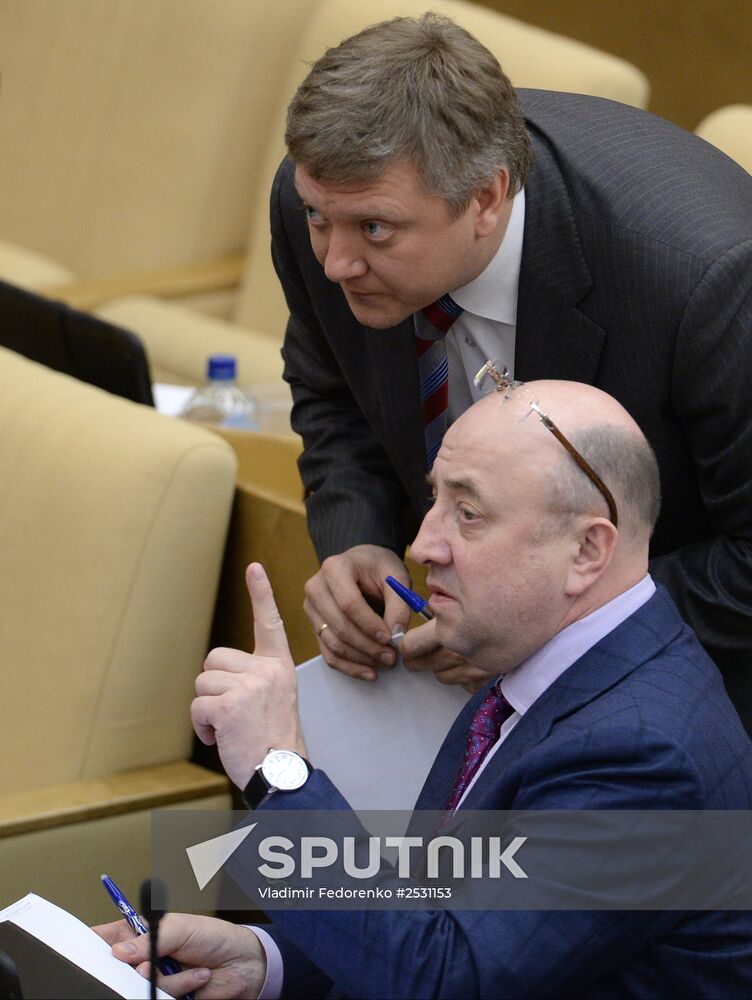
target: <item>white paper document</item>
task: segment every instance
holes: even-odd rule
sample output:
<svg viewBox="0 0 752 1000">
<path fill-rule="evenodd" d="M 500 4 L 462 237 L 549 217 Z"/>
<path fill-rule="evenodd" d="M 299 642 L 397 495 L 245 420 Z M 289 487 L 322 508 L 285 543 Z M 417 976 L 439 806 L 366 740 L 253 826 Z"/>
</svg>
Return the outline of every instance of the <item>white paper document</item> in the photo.
<svg viewBox="0 0 752 1000">
<path fill-rule="evenodd" d="M 31 893 L 15 903 L 0 911 L 0 921 L 10 921 L 35 937 L 123 997 L 133 1000 L 148 1000 L 150 993 L 149 983 L 131 967 L 115 958 L 111 953 L 110 946 L 84 923 L 62 908 L 35 894 Z M 158 989 L 156 996 L 171 1000 L 168 994 Z"/>
<path fill-rule="evenodd" d="M 181 412 L 191 394 L 195 388 L 190 386 L 183 386 L 161 383 L 153 383 L 152 390 L 155 407 L 160 413 L 171 416 L 178 416 Z"/>
<path fill-rule="evenodd" d="M 432 673 L 408 671 L 400 659 L 394 668 L 381 670 L 376 682 L 364 682 L 330 668 L 320 656 L 298 666 L 299 705 L 304 737 L 311 761 L 315 766 L 324 770 L 354 810 L 411 810 L 438 751 L 454 720 L 470 696 L 461 686 L 440 684 Z"/>
</svg>

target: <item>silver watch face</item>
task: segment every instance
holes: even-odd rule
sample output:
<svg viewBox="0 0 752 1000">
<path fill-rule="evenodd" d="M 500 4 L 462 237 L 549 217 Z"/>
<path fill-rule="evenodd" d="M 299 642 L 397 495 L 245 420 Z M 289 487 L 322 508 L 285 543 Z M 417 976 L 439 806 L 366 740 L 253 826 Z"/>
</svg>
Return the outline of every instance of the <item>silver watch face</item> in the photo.
<svg viewBox="0 0 752 1000">
<path fill-rule="evenodd" d="M 293 751 L 272 749 L 268 752 L 263 761 L 261 767 L 263 775 L 269 786 L 284 791 L 290 791 L 295 790 L 303 786 L 308 778 L 309 772 L 307 765 L 301 756 Z"/>
</svg>

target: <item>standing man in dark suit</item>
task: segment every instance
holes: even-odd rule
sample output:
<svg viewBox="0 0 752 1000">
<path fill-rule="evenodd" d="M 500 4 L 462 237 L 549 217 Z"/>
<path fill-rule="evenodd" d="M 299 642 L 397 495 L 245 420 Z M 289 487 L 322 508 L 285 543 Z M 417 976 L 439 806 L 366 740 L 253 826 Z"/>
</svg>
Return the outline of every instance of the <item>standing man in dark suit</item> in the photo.
<svg viewBox="0 0 752 1000">
<path fill-rule="evenodd" d="M 436 499 L 412 547 L 415 557 L 426 562 L 437 641 L 467 657 L 486 677 L 486 687 L 463 709 L 443 743 L 417 802 L 421 810 L 599 811 L 598 825 L 589 829 L 587 844 L 603 841 L 604 810 L 748 810 L 752 805 L 752 746 L 724 691 L 720 676 L 667 595 L 647 574 L 648 542 L 660 501 L 655 458 L 633 420 L 612 398 L 589 386 L 540 381 L 481 400 L 447 431 L 430 479 Z M 748 912 L 651 910 L 638 892 L 636 910 L 520 910 L 502 909 L 315 911 L 306 899 L 274 913 L 266 930 L 239 927 L 202 917 L 170 914 L 160 926 L 160 951 L 194 968 L 161 983 L 173 997 L 204 985 L 207 997 L 264 996 L 433 997 L 748 997 L 752 991 L 752 918 Z M 196 683 L 192 720 L 203 741 L 217 743 L 224 766 L 260 819 L 273 812 L 275 833 L 287 834 L 291 812 L 337 812 L 349 837 L 367 837 L 327 774 L 309 766 L 297 711 L 295 671 L 269 583 L 259 565 L 246 575 L 254 611 L 255 654 L 220 648 L 211 652 Z M 100 929 L 119 957 L 137 966 L 148 957 L 148 943 L 122 923 Z M 285 751 L 287 774 L 268 784 L 270 761 Z M 571 868 L 556 867 L 556 879 L 569 884 Z M 652 856 L 658 838 L 643 843 Z"/>
<path fill-rule="evenodd" d="M 642 428 L 659 458 L 664 504 L 651 547 L 651 571 L 665 586 L 716 662 L 748 727 L 752 725 L 752 432 L 747 384 L 752 367 L 752 177 L 708 144 L 647 113 L 595 98 L 512 89 L 493 56 L 465 31 L 443 18 L 427 15 L 377 24 L 324 54 L 290 103 L 287 136 L 290 157 L 280 168 L 271 197 L 273 254 L 291 312 L 283 354 L 294 399 L 293 424 L 305 441 L 300 467 L 306 489 L 309 525 L 323 568 L 307 585 L 306 607 L 327 661 L 341 670 L 369 679 L 394 657 L 388 642 L 393 627 L 406 625 L 406 608 L 383 584 L 388 573 L 408 581 L 402 558 L 425 506 L 427 462 L 415 345 L 433 334 L 421 311 L 449 292 L 450 326 L 444 340 L 448 362 L 448 422 L 484 390 L 473 385 L 473 374 L 491 357 L 518 379 L 570 378 L 598 386 L 619 399 Z M 413 630 L 403 652 L 416 668 L 434 669 L 445 682 L 477 682 L 479 675 L 455 654 L 432 646 L 428 631 Z"/>
</svg>

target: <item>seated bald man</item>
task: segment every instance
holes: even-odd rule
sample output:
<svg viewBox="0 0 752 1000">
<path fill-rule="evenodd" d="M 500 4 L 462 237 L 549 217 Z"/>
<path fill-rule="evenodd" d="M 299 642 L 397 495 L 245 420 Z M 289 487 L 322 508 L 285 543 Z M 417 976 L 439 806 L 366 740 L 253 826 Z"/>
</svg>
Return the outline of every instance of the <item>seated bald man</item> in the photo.
<svg viewBox="0 0 752 1000">
<path fill-rule="evenodd" d="M 416 806 L 422 809 L 750 809 L 752 805 L 752 747 L 724 690 L 720 675 L 667 596 L 647 575 L 648 543 L 660 502 L 655 458 L 635 423 L 615 400 L 594 388 L 567 382 L 537 382 L 492 393 L 471 408 L 448 429 L 430 477 L 435 498 L 412 549 L 427 566 L 436 638 L 484 672 L 489 681 L 460 714 L 439 752 Z M 196 916 L 170 914 L 161 926 L 160 953 L 172 955 L 189 968 L 160 984 L 173 995 L 199 989 L 198 997 L 346 996 L 355 997 L 691 996 L 739 997 L 752 995 L 752 918 L 745 912 L 302 911 L 274 911 L 268 933 Z M 197 681 L 192 717 L 198 735 L 216 744 L 228 774 L 249 800 L 269 746 L 306 756 L 297 709 L 295 672 L 269 583 L 259 565 L 252 565 L 246 575 L 254 612 L 255 653 L 214 649 Z M 295 790 L 270 792 L 257 807 L 262 810 L 349 808 L 314 760 Z M 149 944 L 120 922 L 99 929 L 118 957 L 144 970 Z M 496 730 L 473 773 L 463 766 L 470 725 L 481 706 L 495 718 Z"/>
</svg>

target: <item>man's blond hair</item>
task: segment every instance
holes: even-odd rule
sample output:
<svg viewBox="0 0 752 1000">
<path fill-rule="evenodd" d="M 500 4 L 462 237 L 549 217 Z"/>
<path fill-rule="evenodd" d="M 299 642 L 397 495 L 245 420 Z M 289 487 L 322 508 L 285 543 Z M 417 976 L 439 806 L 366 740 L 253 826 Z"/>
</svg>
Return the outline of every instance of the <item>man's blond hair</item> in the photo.
<svg viewBox="0 0 752 1000">
<path fill-rule="evenodd" d="M 456 215 L 466 208 L 474 191 L 505 166 L 510 173 L 510 194 L 523 187 L 532 163 L 532 150 L 516 93 L 495 57 L 472 35 L 449 19 L 429 12 L 418 18 L 397 18 L 371 26 L 329 50 L 317 61 L 299 88 L 288 109 L 286 141 L 291 158 L 319 180 L 336 184 L 374 181 L 392 162 L 407 161 L 415 166 L 428 192 L 446 199 Z"/>
</svg>

